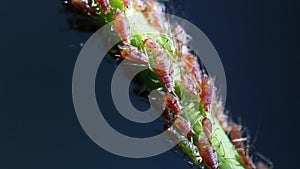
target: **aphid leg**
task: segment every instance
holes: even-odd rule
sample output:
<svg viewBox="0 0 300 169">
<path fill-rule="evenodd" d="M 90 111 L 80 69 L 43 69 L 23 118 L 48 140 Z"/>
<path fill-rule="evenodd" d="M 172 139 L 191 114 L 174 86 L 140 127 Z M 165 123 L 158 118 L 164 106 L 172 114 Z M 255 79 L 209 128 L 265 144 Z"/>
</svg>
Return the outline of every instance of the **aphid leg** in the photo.
<svg viewBox="0 0 300 169">
<path fill-rule="evenodd" d="M 125 15 L 121 10 L 117 9 L 115 14 L 114 15 L 114 19 L 113 23 L 115 28 L 121 39 L 123 43 L 129 45 L 130 43 L 131 38 L 130 35 L 130 27 L 129 22 Z"/>
<path fill-rule="evenodd" d="M 244 142 L 249 140 L 246 138 L 238 138 L 240 139 L 235 139 L 231 141 L 233 142 Z"/>
<path fill-rule="evenodd" d="M 193 129 L 194 125 L 196 125 L 197 121 L 201 122 L 202 115 L 199 113 L 196 117 L 192 124 L 193 124 L 192 127 Z"/>
</svg>

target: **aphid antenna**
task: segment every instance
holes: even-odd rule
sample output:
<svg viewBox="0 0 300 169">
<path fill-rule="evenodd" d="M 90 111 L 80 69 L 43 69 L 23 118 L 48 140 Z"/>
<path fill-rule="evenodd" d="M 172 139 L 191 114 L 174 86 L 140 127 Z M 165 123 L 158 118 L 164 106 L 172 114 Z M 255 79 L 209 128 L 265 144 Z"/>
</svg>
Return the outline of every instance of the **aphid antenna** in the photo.
<svg viewBox="0 0 300 169">
<path fill-rule="evenodd" d="M 255 133 L 255 135 L 252 141 L 251 142 L 250 146 L 248 147 L 251 148 L 252 148 L 256 142 L 258 138 L 259 134 L 261 130 L 261 120 L 259 120 L 257 129 Z"/>
</svg>

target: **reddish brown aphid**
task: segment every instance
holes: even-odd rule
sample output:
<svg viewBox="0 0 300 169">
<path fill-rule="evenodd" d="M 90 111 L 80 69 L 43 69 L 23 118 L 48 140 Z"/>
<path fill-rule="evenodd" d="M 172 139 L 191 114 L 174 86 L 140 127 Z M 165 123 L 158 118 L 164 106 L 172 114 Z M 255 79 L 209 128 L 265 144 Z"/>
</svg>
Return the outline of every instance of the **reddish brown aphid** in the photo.
<svg viewBox="0 0 300 169">
<path fill-rule="evenodd" d="M 191 77 L 182 73 L 181 76 L 181 80 L 186 90 L 187 90 L 191 93 L 195 95 L 199 94 L 198 93 L 197 87 L 193 80 L 190 78 Z"/>
<path fill-rule="evenodd" d="M 148 20 L 149 24 L 159 30 L 157 31 L 163 32 L 164 30 L 164 22 L 162 14 L 162 5 L 157 2 L 153 0 L 148 0 L 146 8 L 143 14 Z"/>
<path fill-rule="evenodd" d="M 184 59 L 185 65 L 186 63 L 186 68 L 190 74 L 192 74 L 195 78 L 199 86 L 201 85 L 202 78 L 202 74 L 200 69 L 200 65 L 199 65 L 197 57 L 189 53 L 187 53 L 186 55 L 185 53 Z"/>
<path fill-rule="evenodd" d="M 150 38 L 148 38 L 144 40 L 144 43 L 147 48 L 154 52 L 156 52 L 156 56 L 154 56 L 154 62 L 156 71 L 158 75 L 167 88 L 168 92 L 174 91 L 174 87 L 175 87 L 174 83 L 174 79 L 173 75 L 174 71 L 172 62 L 168 56 L 169 55 L 165 52 L 163 50 L 159 45 L 159 44 L 152 39 Z"/>
<path fill-rule="evenodd" d="M 132 1 L 130 0 L 122 0 L 122 1 L 124 4 L 126 8 L 131 8 L 132 4 Z"/>
<path fill-rule="evenodd" d="M 147 65 L 148 65 L 149 60 L 147 56 L 141 51 L 136 47 L 129 45 L 125 45 L 121 46 L 118 46 L 120 51 L 121 56 L 126 59 L 139 63 L 141 63 Z"/>
<path fill-rule="evenodd" d="M 201 122 L 203 127 L 203 130 L 207 138 L 211 138 L 212 128 L 212 124 L 210 120 L 206 117 L 204 117 Z"/>
<path fill-rule="evenodd" d="M 202 82 L 200 86 L 201 88 L 200 99 L 205 111 L 210 111 L 211 107 L 211 104 L 215 96 L 214 85 L 213 81 L 206 75 L 205 74 L 202 78 Z"/>
<path fill-rule="evenodd" d="M 211 144 L 209 140 L 211 138 L 212 132 L 212 124 L 210 120 L 206 117 L 204 117 L 201 122 L 203 128 L 204 134 L 205 132 L 205 137 L 200 136 L 198 142 L 198 148 L 200 155 L 205 163 L 212 169 L 219 169 L 219 166 L 217 156 L 215 149 Z"/>
<path fill-rule="evenodd" d="M 191 128 L 191 124 L 186 120 L 182 117 L 178 115 L 176 115 L 174 119 L 174 126 L 185 136 L 190 140 L 191 140 L 194 135 L 194 134 Z"/>
<path fill-rule="evenodd" d="M 173 37 L 173 39 L 174 39 L 176 43 L 177 49 L 179 51 L 178 55 L 181 56 L 182 56 L 182 54 L 183 46 L 187 44 L 188 42 L 189 37 L 182 27 L 179 25 L 177 25 L 174 29 L 172 33 Z"/>
<path fill-rule="evenodd" d="M 219 169 L 219 166 L 217 156 L 215 149 L 211 144 L 208 139 L 208 138 L 199 136 L 201 137 L 199 138 L 198 143 L 198 148 L 200 155 L 205 163 L 212 169 Z"/>
<path fill-rule="evenodd" d="M 159 50 L 154 58 L 155 69 L 162 82 L 164 83 L 166 88 L 168 92 L 170 92 L 174 91 L 175 86 L 174 81 L 174 71 L 172 62 L 165 52 L 163 50 Z"/>
<path fill-rule="evenodd" d="M 158 52 L 159 50 L 163 50 L 162 49 L 158 43 L 152 39 L 150 38 L 148 38 L 144 40 L 144 42 L 145 46 L 153 52 Z"/>
<path fill-rule="evenodd" d="M 175 40 L 177 44 L 178 49 L 181 50 L 184 43 L 185 45 L 186 43 L 186 34 L 182 27 L 179 25 L 177 25 L 174 29 L 172 33 L 173 37 Z"/>
<path fill-rule="evenodd" d="M 165 109 L 162 114 L 162 116 L 164 119 L 165 120 L 168 122 L 171 120 L 171 116 L 168 109 Z"/>
<path fill-rule="evenodd" d="M 230 136 L 233 141 L 232 141 L 235 147 L 239 153 L 240 154 L 246 154 L 246 148 L 244 142 L 240 141 L 235 141 L 233 140 L 241 139 L 243 135 L 242 131 L 242 127 L 240 125 L 233 123 L 231 125 L 231 129 Z"/>
<path fill-rule="evenodd" d="M 119 35 L 122 40 L 123 43 L 126 44 L 130 44 L 130 28 L 129 23 L 123 12 L 118 9 L 117 9 L 115 14 L 114 17 L 114 21 L 113 21 L 115 28 Z"/>
<path fill-rule="evenodd" d="M 167 107 L 168 107 L 172 110 L 177 114 L 181 114 L 181 110 L 182 108 L 179 102 L 178 98 L 173 95 L 169 93 L 165 93 L 164 97 L 164 101 Z"/>
<path fill-rule="evenodd" d="M 246 149 L 246 147 L 243 141 L 239 141 L 237 140 L 242 139 L 242 135 L 243 135 L 242 131 L 242 127 L 241 126 L 234 123 L 232 123 L 231 126 L 230 136 L 232 140 L 233 145 L 234 145 L 238 152 L 241 158 L 245 165 L 248 169 L 255 169 L 256 167 L 252 160 L 252 159 L 249 155 Z M 235 141 L 236 140 L 238 141 Z"/>
<path fill-rule="evenodd" d="M 103 10 L 105 14 L 108 14 L 109 13 L 111 9 L 110 5 L 109 0 L 97 0 L 98 3 Z"/>
</svg>

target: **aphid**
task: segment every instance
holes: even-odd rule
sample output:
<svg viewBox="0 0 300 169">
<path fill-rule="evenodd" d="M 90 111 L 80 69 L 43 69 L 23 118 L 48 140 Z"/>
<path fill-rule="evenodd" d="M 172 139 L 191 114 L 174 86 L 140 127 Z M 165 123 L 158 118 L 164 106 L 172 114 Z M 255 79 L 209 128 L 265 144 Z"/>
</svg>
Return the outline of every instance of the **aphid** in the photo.
<svg viewBox="0 0 300 169">
<path fill-rule="evenodd" d="M 186 43 L 186 34 L 182 27 L 179 25 L 177 25 L 174 29 L 172 33 L 173 37 L 177 43 L 177 46 L 179 50 L 181 50 L 184 43 L 185 45 Z"/>
<path fill-rule="evenodd" d="M 246 148 L 243 142 L 244 141 L 235 141 L 233 140 L 241 139 L 243 135 L 242 130 L 241 132 L 242 128 L 240 125 L 233 123 L 231 125 L 231 129 L 230 136 L 233 141 L 232 141 L 234 145 L 239 153 L 240 154 L 246 154 Z"/>
<path fill-rule="evenodd" d="M 248 169 L 255 169 L 256 167 L 248 153 L 245 146 L 244 141 L 242 138 L 243 133 L 242 132 L 242 128 L 241 126 L 234 123 L 232 123 L 231 126 L 230 136 L 232 140 L 233 145 L 234 145 L 238 152 L 241 158 L 245 165 Z"/>
<path fill-rule="evenodd" d="M 150 38 L 148 38 L 144 40 L 144 43 L 147 48 L 154 52 L 156 52 L 156 56 L 154 56 L 154 62 L 156 71 L 158 75 L 167 88 L 168 92 L 174 91 L 175 84 L 174 83 L 174 71 L 172 62 L 168 56 L 169 55 L 165 52 L 163 50 L 159 45 L 159 44 L 152 39 Z"/>
<path fill-rule="evenodd" d="M 145 46 L 153 52 L 158 52 L 159 50 L 163 50 L 162 49 L 158 43 L 152 39 L 150 38 L 146 38 L 144 41 Z"/>
<path fill-rule="evenodd" d="M 182 108 L 179 102 L 178 98 L 173 95 L 169 93 L 165 93 L 164 97 L 164 101 L 167 107 L 168 107 L 172 110 L 177 114 L 181 114 L 181 110 Z"/>
<path fill-rule="evenodd" d="M 202 77 L 201 73 L 202 74 L 200 69 L 200 65 L 199 65 L 197 57 L 189 53 L 187 53 L 186 55 L 185 53 L 184 59 L 185 65 L 186 63 L 186 68 L 190 74 L 192 74 L 195 78 L 199 86 L 200 86 L 202 81 Z"/>
<path fill-rule="evenodd" d="M 105 14 L 108 14 L 109 13 L 111 9 L 110 5 L 109 0 L 97 0 L 98 3 L 103 10 Z"/>
<path fill-rule="evenodd" d="M 164 119 L 165 120 L 168 122 L 171 120 L 171 116 L 169 110 L 168 109 L 164 109 L 163 114 L 162 112 L 162 116 Z"/>
<path fill-rule="evenodd" d="M 129 45 L 121 45 L 123 46 L 118 46 L 118 47 L 120 51 L 121 56 L 126 59 L 139 63 L 141 63 L 147 65 L 148 65 L 149 60 L 147 56 L 141 51 L 136 47 Z"/>
<path fill-rule="evenodd" d="M 183 45 L 185 45 L 189 42 L 188 41 L 190 38 L 186 33 L 183 28 L 179 25 L 177 25 L 174 29 L 172 33 L 173 37 L 173 39 L 174 39 L 176 43 L 177 49 L 179 52 L 179 56 L 182 56 Z"/>
<path fill-rule="evenodd" d="M 215 149 L 211 144 L 208 139 L 208 138 L 200 136 L 198 142 L 198 148 L 200 155 L 205 163 L 212 169 L 219 169 L 219 166 L 217 156 Z"/>
<path fill-rule="evenodd" d="M 201 91 L 200 96 L 201 102 L 204 107 L 205 112 L 206 111 L 210 111 L 211 107 L 211 104 L 215 96 L 214 87 L 213 81 L 206 75 L 205 74 L 202 78 L 202 82 L 200 86 L 201 87 Z"/>
<path fill-rule="evenodd" d="M 182 73 L 181 76 L 181 80 L 186 90 L 187 90 L 191 93 L 195 95 L 199 94 L 198 93 L 197 87 L 196 85 L 189 75 L 185 74 Z"/>
<path fill-rule="evenodd" d="M 217 156 L 215 149 L 212 145 L 209 140 L 211 138 L 212 132 L 212 124 L 210 120 L 206 117 L 204 117 L 201 122 L 205 136 L 206 137 L 200 136 L 198 142 L 198 146 L 199 152 L 204 162 L 212 169 L 219 169 L 219 166 Z"/>
<path fill-rule="evenodd" d="M 149 24 L 158 29 L 158 31 L 163 32 L 164 30 L 164 22 L 162 14 L 162 5 L 157 2 L 153 0 L 148 0 L 146 8 L 143 14 L 148 20 Z"/>
<path fill-rule="evenodd" d="M 185 136 L 190 140 L 191 140 L 194 135 L 194 133 L 192 129 L 191 128 L 191 123 L 190 125 L 189 121 L 186 120 L 182 117 L 178 115 L 177 114 L 174 118 L 174 126 Z"/>
<path fill-rule="evenodd" d="M 206 117 L 204 117 L 201 122 L 203 127 L 203 130 L 207 138 L 211 138 L 212 128 L 212 124 L 210 120 Z"/>
<path fill-rule="evenodd" d="M 155 69 L 162 82 L 164 83 L 166 88 L 168 92 L 170 92 L 174 91 L 175 86 L 174 81 L 174 71 L 172 62 L 165 52 L 163 50 L 159 50 L 154 58 Z"/>
<path fill-rule="evenodd" d="M 122 1 L 124 4 L 126 8 L 131 8 L 132 4 L 132 1 L 130 0 L 122 0 Z"/>
<path fill-rule="evenodd" d="M 130 28 L 129 23 L 123 12 L 118 9 L 117 9 L 115 14 L 114 17 L 114 21 L 113 21 L 115 28 L 119 35 L 122 40 L 123 43 L 126 44 L 130 44 Z"/>
</svg>

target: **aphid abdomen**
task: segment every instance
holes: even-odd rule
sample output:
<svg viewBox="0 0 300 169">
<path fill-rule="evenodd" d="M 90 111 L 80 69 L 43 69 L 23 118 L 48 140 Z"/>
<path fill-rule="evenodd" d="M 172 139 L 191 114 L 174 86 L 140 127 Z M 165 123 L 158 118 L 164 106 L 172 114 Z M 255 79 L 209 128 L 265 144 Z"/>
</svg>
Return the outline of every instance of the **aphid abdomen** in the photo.
<svg viewBox="0 0 300 169">
<path fill-rule="evenodd" d="M 212 128 L 212 124 L 210 120 L 206 117 L 204 117 L 201 122 L 203 127 L 203 130 L 207 138 L 211 138 Z"/>
<path fill-rule="evenodd" d="M 200 69 L 200 65 L 199 65 L 197 57 L 192 55 L 193 54 L 187 53 L 184 57 L 186 58 L 184 58 L 186 66 L 186 67 L 189 73 L 191 73 L 195 78 L 199 86 L 201 85 L 202 81 L 202 74 Z"/>
<path fill-rule="evenodd" d="M 146 38 L 144 41 L 145 46 L 150 50 L 153 52 L 157 52 L 161 50 L 162 50 L 161 46 L 155 41 L 154 40 L 150 38 Z"/>
<path fill-rule="evenodd" d="M 118 9 L 117 9 L 115 14 L 114 17 L 114 21 L 113 21 L 115 28 L 121 39 L 124 44 L 130 44 L 130 28 L 129 23 L 123 12 Z"/>
<path fill-rule="evenodd" d="M 103 10 L 105 14 L 108 14 L 110 12 L 111 8 L 109 2 L 109 0 L 97 0 L 98 3 Z"/>
<path fill-rule="evenodd" d="M 210 143 L 208 139 L 205 137 L 200 137 L 198 141 L 198 148 L 200 155 L 205 163 L 212 169 L 219 169 L 218 159 L 217 156 L 216 152 L 214 148 Z"/>
<path fill-rule="evenodd" d="M 130 45 L 124 45 L 122 46 L 118 46 L 122 57 L 129 60 L 139 63 L 141 63 L 147 65 L 148 65 L 149 60 L 148 58 L 142 51 L 138 50 L 139 49 L 135 47 Z"/>
<path fill-rule="evenodd" d="M 174 72 L 173 67 L 171 61 L 163 50 L 159 50 L 157 54 L 154 58 L 155 68 L 157 73 L 161 80 L 165 85 L 168 92 L 170 92 L 174 91 L 175 86 L 174 81 L 173 74 Z"/>
<path fill-rule="evenodd" d="M 213 82 L 209 77 L 205 75 L 205 76 L 202 77 L 201 90 L 200 99 L 201 97 L 201 103 L 203 104 L 205 111 L 210 111 L 211 105 L 212 102 L 215 96 L 213 95 L 215 94 L 214 91 L 214 86 Z"/>
<path fill-rule="evenodd" d="M 174 96 L 172 94 L 166 93 L 165 93 L 164 97 L 164 101 L 166 105 L 166 106 L 173 110 L 176 114 L 180 114 L 181 112 L 181 106 L 178 99 Z"/>
<path fill-rule="evenodd" d="M 173 37 L 173 39 L 174 39 L 176 43 L 177 49 L 179 51 L 178 55 L 179 53 L 179 56 L 183 56 L 182 55 L 183 46 L 187 44 L 188 40 L 187 41 L 188 37 L 187 39 L 188 36 L 184 30 L 180 25 L 177 25 L 174 29 L 172 33 Z"/>
<path fill-rule="evenodd" d="M 194 135 L 192 130 L 191 128 L 191 124 L 186 120 L 182 117 L 178 115 L 176 116 L 175 116 L 174 120 L 174 124 L 177 129 L 185 136 L 189 139 L 191 139 L 193 136 Z"/>
</svg>

